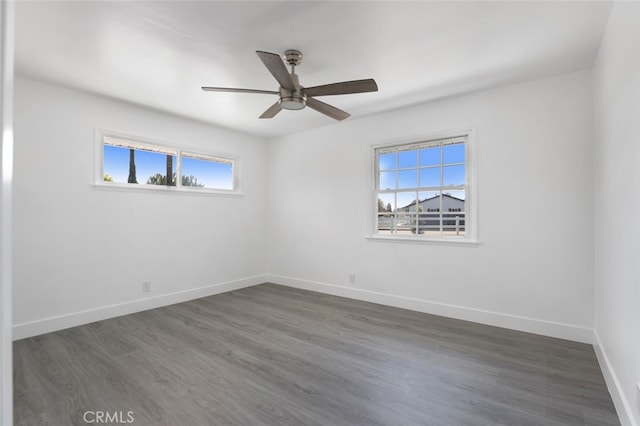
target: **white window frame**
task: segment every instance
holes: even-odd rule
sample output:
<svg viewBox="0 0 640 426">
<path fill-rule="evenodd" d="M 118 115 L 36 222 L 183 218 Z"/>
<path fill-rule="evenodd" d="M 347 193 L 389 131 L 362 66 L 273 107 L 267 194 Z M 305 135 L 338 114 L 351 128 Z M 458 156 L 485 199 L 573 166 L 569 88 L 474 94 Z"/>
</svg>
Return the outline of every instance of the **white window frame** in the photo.
<svg viewBox="0 0 640 426">
<path fill-rule="evenodd" d="M 100 189 L 128 190 L 194 194 L 223 195 L 237 196 L 242 194 L 240 190 L 239 167 L 239 156 L 209 152 L 199 149 L 178 144 L 165 142 L 114 131 L 100 129 L 96 129 L 95 136 L 95 170 L 93 186 Z M 171 154 L 176 156 L 175 172 L 177 177 L 175 186 L 104 182 L 104 142 L 109 139 L 122 142 L 122 145 L 134 148 L 156 151 L 160 153 Z M 232 163 L 232 170 L 233 188 L 229 189 L 182 186 L 182 154 L 192 157 L 200 157 L 207 160 Z"/>
<path fill-rule="evenodd" d="M 369 231 L 366 236 L 369 241 L 376 241 L 447 244 L 452 245 L 464 245 L 475 246 L 479 244 L 478 238 L 477 215 L 477 178 L 476 171 L 477 157 L 475 137 L 475 131 L 469 128 L 465 129 L 407 139 L 390 141 L 384 143 L 371 145 L 371 168 L 372 184 L 370 193 L 371 197 L 369 207 Z M 415 145 L 432 143 L 436 144 L 445 139 L 465 138 L 465 183 L 459 187 L 451 187 L 452 190 L 459 189 L 465 189 L 465 236 L 455 236 L 419 234 L 414 235 L 392 234 L 378 234 L 378 200 L 379 170 L 378 153 L 384 150 Z"/>
</svg>

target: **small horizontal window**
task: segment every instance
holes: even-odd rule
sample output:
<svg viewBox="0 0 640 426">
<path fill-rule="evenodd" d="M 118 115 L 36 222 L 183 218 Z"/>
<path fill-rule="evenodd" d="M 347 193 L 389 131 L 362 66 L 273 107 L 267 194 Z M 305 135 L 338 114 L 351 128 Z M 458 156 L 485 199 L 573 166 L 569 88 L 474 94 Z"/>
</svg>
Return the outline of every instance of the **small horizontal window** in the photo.
<svg viewBox="0 0 640 426">
<path fill-rule="evenodd" d="M 236 160 L 164 146 L 117 137 L 103 136 L 101 141 L 102 159 L 101 183 L 110 183 L 144 187 L 160 186 L 178 189 L 182 188 L 227 191 L 236 191 Z"/>
</svg>

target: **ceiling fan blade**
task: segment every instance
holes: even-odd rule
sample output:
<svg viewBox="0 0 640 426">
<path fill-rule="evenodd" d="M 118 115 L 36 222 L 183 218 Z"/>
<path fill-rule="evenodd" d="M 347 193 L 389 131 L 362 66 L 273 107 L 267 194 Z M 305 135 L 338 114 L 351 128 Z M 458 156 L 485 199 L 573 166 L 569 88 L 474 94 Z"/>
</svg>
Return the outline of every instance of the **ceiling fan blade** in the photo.
<svg viewBox="0 0 640 426">
<path fill-rule="evenodd" d="M 306 105 L 311 108 L 330 117 L 340 121 L 350 117 L 350 114 L 335 107 L 308 96 L 306 100 Z"/>
<path fill-rule="evenodd" d="M 260 51 L 255 51 L 264 64 L 280 85 L 282 87 L 288 90 L 296 91 L 295 85 L 282 59 L 279 55 L 272 53 Z"/>
<path fill-rule="evenodd" d="M 267 94 L 272 94 L 279 95 L 279 91 L 272 91 L 253 89 L 230 88 L 218 87 L 202 87 L 203 92 L 204 91 L 227 92 L 244 93 Z"/>
<path fill-rule="evenodd" d="M 304 89 L 304 93 L 308 96 L 319 96 L 334 95 L 358 93 L 373 92 L 377 91 L 378 89 L 377 85 L 374 79 L 365 79 L 363 80 L 359 80 L 342 82 L 311 87 Z"/>
<path fill-rule="evenodd" d="M 282 110 L 282 108 L 280 104 L 280 100 L 268 108 L 259 118 L 261 119 L 272 118 Z"/>
</svg>

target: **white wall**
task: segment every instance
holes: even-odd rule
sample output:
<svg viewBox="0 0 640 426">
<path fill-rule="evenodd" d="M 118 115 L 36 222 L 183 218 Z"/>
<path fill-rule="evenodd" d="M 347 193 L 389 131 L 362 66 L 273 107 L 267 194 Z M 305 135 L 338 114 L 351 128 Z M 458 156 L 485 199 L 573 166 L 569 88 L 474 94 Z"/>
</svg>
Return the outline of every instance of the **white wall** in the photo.
<svg viewBox="0 0 640 426">
<path fill-rule="evenodd" d="M 263 140 L 116 101 L 18 77 L 15 90 L 15 172 L 14 321 L 17 338 L 62 327 L 204 295 L 225 289 L 263 282 L 266 247 L 266 185 L 265 144 Z M 244 195 L 237 197 L 175 194 L 152 192 L 103 190 L 92 186 L 94 174 L 94 130 L 100 128 L 188 146 L 206 152 L 232 154 L 239 156 L 240 182 Z M 145 298 L 141 290 L 141 282 L 152 281 L 153 292 Z"/>
<path fill-rule="evenodd" d="M 576 340 L 591 341 L 593 321 L 593 291 L 592 118 L 591 72 L 585 71 L 530 83 L 448 99 L 367 118 L 345 122 L 309 132 L 270 141 L 268 153 L 269 170 L 269 270 L 272 281 L 358 298 Z M 371 145 L 430 135 L 474 126 L 478 157 L 478 233 L 481 243 L 478 247 L 375 242 L 364 238 L 369 232 L 372 178 Z M 356 272 L 356 284 L 348 284 L 349 272 Z"/>
<path fill-rule="evenodd" d="M 640 3 L 617 3 L 613 7 L 594 68 L 594 88 L 595 194 L 594 198 L 595 216 L 595 311 L 596 349 L 623 424 L 640 424 L 640 398 L 635 384 L 640 381 L 640 250 L 638 243 L 640 237 L 640 196 L 640 52 Z"/>
</svg>

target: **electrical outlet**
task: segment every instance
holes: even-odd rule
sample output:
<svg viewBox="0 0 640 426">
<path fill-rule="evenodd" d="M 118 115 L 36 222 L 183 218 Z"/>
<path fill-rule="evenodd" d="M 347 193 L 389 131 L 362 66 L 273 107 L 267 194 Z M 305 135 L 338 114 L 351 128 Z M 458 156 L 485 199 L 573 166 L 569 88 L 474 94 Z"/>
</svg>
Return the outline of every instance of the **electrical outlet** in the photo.
<svg viewBox="0 0 640 426">
<path fill-rule="evenodd" d="M 356 273 L 353 272 L 349 274 L 349 283 L 356 283 Z"/>
<path fill-rule="evenodd" d="M 142 284 L 142 292 L 146 293 L 151 292 L 151 281 L 144 281 Z"/>
</svg>

